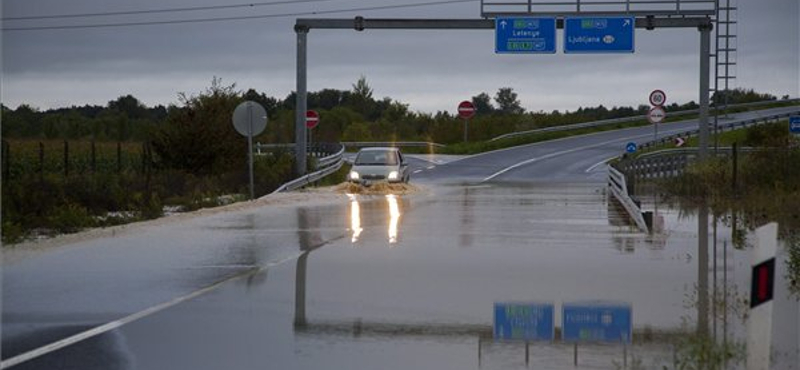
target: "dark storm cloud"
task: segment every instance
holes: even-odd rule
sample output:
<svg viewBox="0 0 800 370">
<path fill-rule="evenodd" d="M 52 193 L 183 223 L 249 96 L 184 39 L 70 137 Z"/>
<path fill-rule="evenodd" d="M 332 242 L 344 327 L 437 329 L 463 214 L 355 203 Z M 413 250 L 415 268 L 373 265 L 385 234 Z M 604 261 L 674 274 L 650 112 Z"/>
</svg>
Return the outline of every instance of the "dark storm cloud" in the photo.
<svg viewBox="0 0 800 370">
<path fill-rule="evenodd" d="M 394 31 L 312 30 L 309 36 L 309 90 L 329 87 L 347 89 L 360 75 L 366 76 L 378 96 L 389 96 L 410 103 L 413 110 L 452 110 L 455 103 L 486 90 L 492 96 L 498 87 L 513 86 L 529 110 L 574 109 L 581 105 L 636 105 L 645 103 L 646 93 L 655 88 L 667 89 L 671 101 L 697 100 L 699 39 L 697 30 L 637 30 L 635 55 L 555 55 L 521 56 L 495 55 L 492 31 Z M 3 32 L 3 103 L 12 106 L 25 102 L 42 107 L 90 103 L 103 104 L 119 95 L 131 93 L 149 104 L 176 102 L 176 92 L 199 92 L 209 85 L 212 76 L 223 77 L 223 81 L 284 98 L 295 87 L 295 35 L 292 29 L 295 17 L 221 22 L 133 27 L 8 32 Z M 779 94 L 798 94 L 797 2 L 793 0 L 769 0 L 740 4 L 738 85 Z M 419 0 L 395 1 L 333 0 L 320 2 L 247 9 L 59 20 L 4 22 L 3 27 L 14 26 L 121 22 L 318 11 L 414 2 Z M 223 4 L 223 0 L 191 1 L 99 1 L 12 0 L 3 2 L 3 17 L 30 15 L 136 10 Z M 349 13 L 319 16 L 349 18 L 360 13 L 366 17 L 471 18 L 479 17 L 479 2 L 418 8 Z"/>
</svg>

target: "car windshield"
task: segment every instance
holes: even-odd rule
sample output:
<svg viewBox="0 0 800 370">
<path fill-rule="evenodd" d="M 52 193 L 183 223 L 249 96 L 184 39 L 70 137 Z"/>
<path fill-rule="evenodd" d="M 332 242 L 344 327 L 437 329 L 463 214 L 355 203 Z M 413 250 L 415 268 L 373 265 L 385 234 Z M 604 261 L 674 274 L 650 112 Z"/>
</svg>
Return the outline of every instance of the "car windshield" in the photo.
<svg viewBox="0 0 800 370">
<path fill-rule="evenodd" d="M 358 165 L 397 165 L 397 157 L 394 151 L 389 151 L 371 150 L 369 151 L 363 151 L 358 154 L 354 164 Z"/>
</svg>

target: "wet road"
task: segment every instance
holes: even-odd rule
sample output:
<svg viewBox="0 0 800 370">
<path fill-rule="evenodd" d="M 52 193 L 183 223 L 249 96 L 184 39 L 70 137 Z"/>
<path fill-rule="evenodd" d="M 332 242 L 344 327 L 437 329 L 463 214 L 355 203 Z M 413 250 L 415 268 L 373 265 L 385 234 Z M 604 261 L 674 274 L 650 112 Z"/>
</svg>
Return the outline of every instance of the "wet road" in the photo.
<svg viewBox="0 0 800 370">
<path fill-rule="evenodd" d="M 653 133 L 645 129 L 631 129 L 555 141 L 486 154 L 438 166 L 415 162 L 414 178 L 431 191 L 407 197 L 357 196 L 304 205 L 284 204 L 207 216 L 46 251 L 3 266 L 3 360 L 110 322 L 109 331 L 41 356 L 14 368 L 138 369 L 297 368 L 452 368 L 525 366 L 515 346 L 501 346 L 491 342 L 491 308 L 494 301 L 567 301 L 600 299 L 629 302 L 634 306 L 634 330 L 676 331 L 697 309 L 685 305 L 698 279 L 696 226 L 686 228 L 674 213 L 666 212 L 667 237 L 651 237 L 635 232 L 608 202 L 603 189 L 604 171 L 597 163 L 620 152 L 625 142 Z M 550 368 L 571 367 L 571 347 L 547 345 L 534 348 L 535 362 Z M 618 347 L 590 347 L 581 366 L 605 368 L 619 355 Z M 659 346 L 641 345 L 640 351 L 657 353 Z M 154 307 L 142 318 L 128 316 Z"/>
</svg>

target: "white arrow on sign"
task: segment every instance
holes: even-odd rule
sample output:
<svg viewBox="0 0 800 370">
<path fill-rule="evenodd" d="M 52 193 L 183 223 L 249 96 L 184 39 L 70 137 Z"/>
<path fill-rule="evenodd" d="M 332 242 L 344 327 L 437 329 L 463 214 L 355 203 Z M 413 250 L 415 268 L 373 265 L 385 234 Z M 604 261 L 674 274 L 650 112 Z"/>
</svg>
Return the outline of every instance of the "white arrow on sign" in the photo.
<svg viewBox="0 0 800 370">
<path fill-rule="evenodd" d="M 675 140 L 675 146 L 677 147 L 681 147 L 685 142 L 686 141 L 682 138 L 678 137 Z"/>
<path fill-rule="evenodd" d="M 625 19 L 623 25 L 624 26 L 630 26 L 631 22 L 630 23 L 630 19 Z"/>
<path fill-rule="evenodd" d="M 503 19 L 500 23 L 501 26 L 504 30 L 505 28 L 507 24 L 508 23 L 504 20 Z"/>
</svg>

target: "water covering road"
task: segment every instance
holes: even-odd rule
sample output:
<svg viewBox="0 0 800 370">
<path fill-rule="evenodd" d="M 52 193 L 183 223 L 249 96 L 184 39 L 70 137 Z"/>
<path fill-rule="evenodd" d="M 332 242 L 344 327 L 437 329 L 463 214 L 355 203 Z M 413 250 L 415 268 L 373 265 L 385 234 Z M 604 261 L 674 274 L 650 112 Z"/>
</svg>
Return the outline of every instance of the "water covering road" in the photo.
<svg viewBox="0 0 800 370">
<path fill-rule="evenodd" d="M 652 237 L 635 231 L 605 196 L 602 160 L 620 153 L 626 142 L 653 134 L 647 127 L 570 138 L 485 154 L 437 166 L 417 162 L 414 177 L 426 190 L 412 196 L 332 196 L 323 201 L 304 199 L 144 227 L 118 235 L 23 255 L 3 267 L 3 360 L 105 324 L 114 323 L 106 332 L 47 353 L 13 368 L 137 369 L 300 368 L 504 368 L 525 366 L 520 346 L 495 344 L 491 339 L 492 303 L 499 301 L 539 301 L 556 303 L 597 299 L 629 302 L 634 310 L 634 332 L 671 335 L 696 318 L 698 270 L 697 222 L 669 210 L 662 212 L 667 231 Z M 572 368 L 572 347 L 555 343 L 533 347 L 532 362 L 548 368 Z M 608 368 L 621 358 L 619 346 L 590 346 L 582 351 L 581 367 Z M 747 267 L 744 257 L 731 252 L 726 262 L 732 286 L 743 286 Z M 644 342 L 634 349 L 651 358 L 663 356 L 663 347 L 656 342 Z M 688 122 L 662 126 L 665 134 L 692 124 Z M 128 315 L 155 307 L 149 314 L 133 318 Z"/>
</svg>

